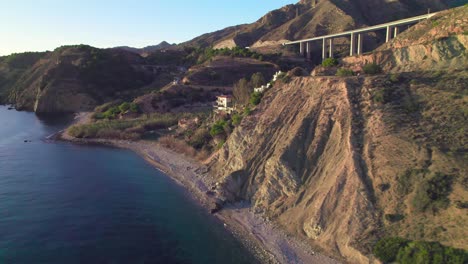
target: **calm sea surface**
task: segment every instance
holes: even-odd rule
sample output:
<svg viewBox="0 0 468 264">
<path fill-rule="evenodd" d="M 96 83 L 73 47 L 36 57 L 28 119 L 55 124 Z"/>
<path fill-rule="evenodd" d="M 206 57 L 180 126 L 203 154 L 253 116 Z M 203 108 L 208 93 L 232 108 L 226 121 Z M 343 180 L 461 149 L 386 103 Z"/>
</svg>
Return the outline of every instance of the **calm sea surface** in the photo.
<svg viewBox="0 0 468 264">
<path fill-rule="evenodd" d="M 155 170 L 143 160 L 130 151 L 100 147 L 78 146 L 66 143 L 47 142 L 46 137 L 70 123 L 70 118 L 39 118 L 32 113 L 9 111 L 4 106 L 0 106 L 0 263 L 68 263 L 223 263 L 255 263 L 251 255 L 216 221 L 190 199 L 184 191 L 163 174 Z M 30 139 L 30 143 L 23 142 Z"/>
</svg>

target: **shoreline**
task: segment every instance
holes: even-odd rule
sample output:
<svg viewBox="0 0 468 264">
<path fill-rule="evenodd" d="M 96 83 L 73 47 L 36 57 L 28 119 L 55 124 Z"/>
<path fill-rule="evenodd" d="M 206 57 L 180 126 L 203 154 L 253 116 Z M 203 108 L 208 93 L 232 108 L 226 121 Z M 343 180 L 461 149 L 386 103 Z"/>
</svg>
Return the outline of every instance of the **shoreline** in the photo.
<svg viewBox="0 0 468 264">
<path fill-rule="evenodd" d="M 239 202 L 234 204 L 225 204 L 220 211 L 211 214 L 224 224 L 225 228 L 249 250 L 260 263 L 325 263 L 340 263 L 335 260 L 316 252 L 307 244 L 287 235 L 271 222 L 254 213 L 248 202 Z M 208 167 L 189 157 L 171 150 L 151 141 L 136 141 L 101 139 L 79 139 L 68 135 L 66 128 L 56 134 L 53 138 L 57 140 L 65 141 L 76 144 L 89 145 L 100 145 L 120 148 L 132 151 L 144 159 L 151 165 L 162 172 L 184 188 L 190 197 L 201 206 L 209 211 L 217 207 L 218 200 L 214 195 L 210 195 L 211 187 L 215 186 L 216 182 L 210 175 Z M 76 116 L 72 125 L 90 122 L 90 113 L 81 113 Z"/>
</svg>

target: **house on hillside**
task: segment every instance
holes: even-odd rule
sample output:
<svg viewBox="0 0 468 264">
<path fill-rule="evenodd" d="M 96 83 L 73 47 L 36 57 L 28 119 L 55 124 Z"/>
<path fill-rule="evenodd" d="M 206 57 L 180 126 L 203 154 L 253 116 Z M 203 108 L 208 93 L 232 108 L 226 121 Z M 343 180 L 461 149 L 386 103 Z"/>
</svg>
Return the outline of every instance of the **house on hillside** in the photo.
<svg viewBox="0 0 468 264">
<path fill-rule="evenodd" d="M 271 88 L 272 84 L 271 86 L 271 83 L 269 83 L 265 85 L 260 86 L 262 87 L 254 88 L 254 92 L 262 93 L 266 90 L 270 88 Z"/>
<path fill-rule="evenodd" d="M 214 108 L 215 113 L 219 113 L 223 112 L 229 114 L 230 114 L 234 111 L 233 104 L 232 96 L 230 95 L 219 95 L 221 96 L 217 96 L 217 99 L 215 103 Z"/>
</svg>

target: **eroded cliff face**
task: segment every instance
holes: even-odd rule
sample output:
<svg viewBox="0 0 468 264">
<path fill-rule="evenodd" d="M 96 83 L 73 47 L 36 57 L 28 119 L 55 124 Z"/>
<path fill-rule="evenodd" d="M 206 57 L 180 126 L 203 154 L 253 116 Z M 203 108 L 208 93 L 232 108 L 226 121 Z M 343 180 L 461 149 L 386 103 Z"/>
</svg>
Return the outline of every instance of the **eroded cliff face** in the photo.
<svg viewBox="0 0 468 264">
<path fill-rule="evenodd" d="M 429 233 L 445 220 L 460 213 L 454 206 L 435 215 L 423 215 L 414 213 L 409 198 L 398 194 L 399 175 L 410 169 L 419 168 L 455 175 L 460 178 L 459 187 L 466 174 L 466 164 L 442 152 L 437 142 L 458 142 L 451 140 L 458 137 L 467 138 L 461 134 L 451 139 L 436 139 L 443 134 L 434 130 L 425 132 L 424 136 L 417 135 L 409 128 L 414 126 L 416 130 L 428 130 L 429 124 L 424 122 L 441 122 L 432 120 L 442 113 L 422 118 L 405 110 L 407 100 L 420 95 L 419 103 L 428 107 L 419 114 L 434 108 L 440 108 L 445 102 L 439 100 L 447 95 L 426 85 L 416 88 L 408 83 L 413 76 L 408 76 L 398 84 L 389 84 L 387 77 L 361 77 L 348 78 L 328 77 L 311 77 L 295 78 L 287 85 L 278 84 L 266 94 L 259 107 L 236 128 L 218 155 L 212 167 L 222 186 L 219 191 L 229 200 L 245 199 L 251 201 L 254 210 L 273 219 L 291 233 L 304 238 L 334 255 L 344 257 L 352 263 L 368 263 L 372 246 L 378 238 L 384 235 L 404 235 L 413 238 L 418 237 L 410 229 L 415 228 L 420 224 L 418 219 L 429 219 L 425 232 Z M 468 219 L 448 220 L 454 227 L 446 228 L 447 236 L 437 240 L 463 248 L 464 238 L 459 233 L 463 228 L 458 221 Z M 383 214 L 404 213 L 408 218 L 398 228 L 384 221 Z M 375 102 L 376 95 L 384 87 L 391 87 L 394 100 L 385 105 Z M 462 106 L 458 105 L 454 113 L 446 113 L 463 124 Z M 458 190 L 452 194 L 454 200 L 467 195 L 466 187 Z M 462 142 L 462 148 L 466 148 L 466 139 L 455 144 Z M 424 179 L 414 179 L 416 185 Z M 432 97 L 422 97 L 433 92 Z M 422 136 L 426 141 L 418 141 Z M 389 231 L 392 227 L 397 230 Z"/>
<path fill-rule="evenodd" d="M 218 170 L 229 198 L 234 199 L 238 198 L 251 200 L 256 210 L 274 218 L 292 233 L 306 236 L 329 250 L 335 250 L 355 260 L 361 260 L 362 256 L 353 247 L 353 243 L 367 239 L 375 232 L 378 225 L 378 218 L 375 213 L 373 192 L 364 153 L 364 140 L 359 132 L 364 126 L 361 110 L 357 105 L 356 97 L 360 92 L 357 84 L 358 80 L 344 80 L 325 78 L 298 78 L 287 86 L 277 87 L 266 96 L 260 108 L 242 122 L 242 126 L 234 131 L 219 156 Z"/>
</svg>

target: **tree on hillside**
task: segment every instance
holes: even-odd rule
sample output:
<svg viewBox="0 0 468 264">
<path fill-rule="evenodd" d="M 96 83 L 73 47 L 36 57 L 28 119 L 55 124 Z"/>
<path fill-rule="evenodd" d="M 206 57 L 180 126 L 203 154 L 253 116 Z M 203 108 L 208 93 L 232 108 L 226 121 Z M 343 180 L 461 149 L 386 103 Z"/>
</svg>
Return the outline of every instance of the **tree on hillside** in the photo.
<svg viewBox="0 0 468 264">
<path fill-rule="evenodd" d="M 251 78 L 251 85 L 254 87 L 259 87 L 266 84 L 265 78 L 261 72 L 256 72 L 258 73 L 253 74 Z"/>
<path fill-rule="evenodd" d="M 252 86 L 247 79 L 243 78 L 242 78 L 235 84 L 233 90 L 233 94 L 235 101 L 239 104 L 246 104 L 249 102 L 250 98 L 250 94 L 251 94 L 253 89 Z"/>
</svg>

